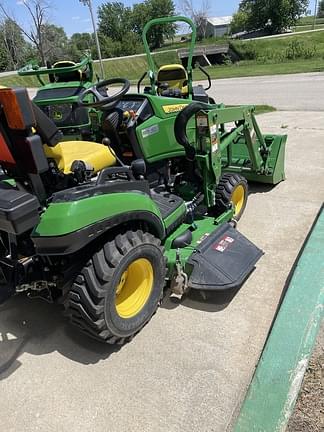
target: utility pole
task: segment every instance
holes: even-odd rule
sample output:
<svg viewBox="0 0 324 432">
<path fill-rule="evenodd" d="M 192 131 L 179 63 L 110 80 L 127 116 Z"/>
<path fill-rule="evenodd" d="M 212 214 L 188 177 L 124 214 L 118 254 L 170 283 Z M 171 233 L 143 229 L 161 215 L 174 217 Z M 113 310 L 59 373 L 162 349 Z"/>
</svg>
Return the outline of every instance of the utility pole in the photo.
<svg viewBox="0 0 324 432">
<path fill-rule="evenodd" d="M 314 17 L 313 26 L 313 30 L 315 30 L 317 15 L 318 9 L 317 11 L 318 7 L 318 0 L 315 0 L 315 4 Z"/>
<path fill-rule="evenodd" d="M 89 9 L 91 17 L 93 27 L 95 38 L 98 53 L 99 63 L 100 63 L 101 77 L 103 80 L 104 76 L 104 71 L 102 59 L 101 51 L 95 22 L 92 5 L 92 0 L 78 0 L 84 5 L 89 7 Z"/>
</svg>

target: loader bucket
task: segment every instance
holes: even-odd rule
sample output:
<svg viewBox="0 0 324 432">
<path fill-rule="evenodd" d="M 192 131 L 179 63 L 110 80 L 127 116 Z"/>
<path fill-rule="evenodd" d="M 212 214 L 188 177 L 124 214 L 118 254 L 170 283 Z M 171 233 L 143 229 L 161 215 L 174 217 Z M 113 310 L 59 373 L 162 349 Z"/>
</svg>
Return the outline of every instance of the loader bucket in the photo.
<svg viewBox="0 0 324 432">
<path fill-rule="evenodd" d="M 266 151 L 263 151 L 258 140 L 255 147 L 259 147 L 259 152 L 251 152 L 246 142 L 245 138 L 241 137 L 238 141 L 229 146 L 222 154 L 223 171 L 240 173 L 249 181 L 251 181 L 275 185 L 285 179 L 285 147 L 287 139 L 287 135 L 263 135 Z"/>
</svg>

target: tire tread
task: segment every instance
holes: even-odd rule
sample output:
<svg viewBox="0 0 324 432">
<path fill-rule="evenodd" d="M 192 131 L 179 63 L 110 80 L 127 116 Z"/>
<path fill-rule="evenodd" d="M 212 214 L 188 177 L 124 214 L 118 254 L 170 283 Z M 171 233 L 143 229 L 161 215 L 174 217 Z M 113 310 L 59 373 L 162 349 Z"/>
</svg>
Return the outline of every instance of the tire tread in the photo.
<svg viewBox="0 0 324 432">
<path fill-rule="evenodd" d="M 67 295 L 65 302 L 65 309 L 71 323 L 75 325 L 85 333 L 91 337 L 110 344 L 122 344 L 133 338 L 135 334 L 127 337 L 120 337 L 112 333 L 107 326 L 105 319 L 105 299 L 107 291 L 107 287 L 121 259 L 132 249 L 145 243 L 153 245 L 160 249 L 163 255 L 164 250 L 161 246 L 161 241 L 149 233 L 138 230 L 119 234 L 112 240 L 105 244 L 103 248 L 96 252 L 76 277 Z M 136 333 L 138 333 L 156 311 L 155 309 L 151 315 Z M 164 271 L 166 274 L 166 259 L 164 256 Z M 163 290 L 157 306 L 159 306 L 163 294 Z"/>
</svg>

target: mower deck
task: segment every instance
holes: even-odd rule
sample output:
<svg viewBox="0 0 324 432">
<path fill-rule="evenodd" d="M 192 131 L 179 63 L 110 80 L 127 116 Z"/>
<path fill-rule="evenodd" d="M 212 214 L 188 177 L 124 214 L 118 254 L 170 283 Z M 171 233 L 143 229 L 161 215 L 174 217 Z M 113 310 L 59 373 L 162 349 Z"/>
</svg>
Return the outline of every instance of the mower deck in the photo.
<svg viewBox="0 0 324 432">
<path fill-rule="evenodd" d="M 188 286 L 193 289 L 216 290 L 222 290 L 240 287 L 247 277 L 253 270 L 256 263 L 264 253 L 247 239 L 237 230 L 233 228 L 230 224 L 224 224 L 223 226 L 210 234 L 201 242 L 192 254 L 187 262 L 188 266 L 192 266 L 192 272 L 189 278 Z"/>
</svg>

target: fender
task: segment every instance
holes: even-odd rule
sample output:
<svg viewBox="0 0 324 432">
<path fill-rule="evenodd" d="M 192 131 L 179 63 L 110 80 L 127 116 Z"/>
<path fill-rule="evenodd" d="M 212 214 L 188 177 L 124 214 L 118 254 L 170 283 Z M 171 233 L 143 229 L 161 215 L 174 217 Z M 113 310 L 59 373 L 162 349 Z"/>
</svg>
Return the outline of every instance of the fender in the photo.
<svg viewBox="0 0 324 432">
<path fill-rule="evenodd" d="M 81 249 L 93 240 L 117 225 L 132 220 L 147 222 L 155 235 L 161 239 L 165 238 L 165 229 L 160 211 L 153 201 L 150 196 L 142 192 L 132 192 L 116 193 L 94 196 L 74 201 L 62 202 L 52 202 L 42 215 L 40 222 L 34 229 L 31 237 L 35 246 L 37 254 L 44 255 L 54 255 L 69 254 Z"/>
</svg>

